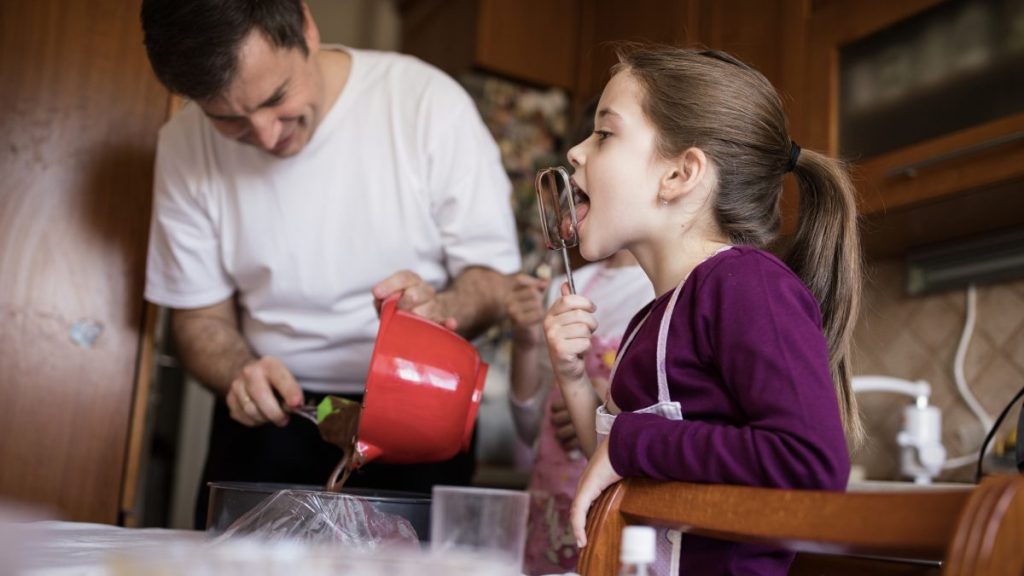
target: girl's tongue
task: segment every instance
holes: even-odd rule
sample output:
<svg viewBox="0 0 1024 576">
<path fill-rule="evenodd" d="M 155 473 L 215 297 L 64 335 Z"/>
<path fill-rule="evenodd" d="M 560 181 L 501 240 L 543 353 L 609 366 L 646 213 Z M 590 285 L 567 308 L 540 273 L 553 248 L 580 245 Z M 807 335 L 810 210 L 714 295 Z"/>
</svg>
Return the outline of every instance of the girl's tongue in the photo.
<svg viewBox="0 0 1024 576">
<path fill-rule="evenodd" d="M 575 207 L 577 223 L 581 223 L 585 218 L 589 210 L 589 196 L 572 180 L 573 192 L 573 198 Z"/>
<path fill-rule="evenodd" d="M 582 223 L 586 216 L 589 210 L 589 202 L 576 202 L 576 214 L 577 224 Z"/>
</svg>

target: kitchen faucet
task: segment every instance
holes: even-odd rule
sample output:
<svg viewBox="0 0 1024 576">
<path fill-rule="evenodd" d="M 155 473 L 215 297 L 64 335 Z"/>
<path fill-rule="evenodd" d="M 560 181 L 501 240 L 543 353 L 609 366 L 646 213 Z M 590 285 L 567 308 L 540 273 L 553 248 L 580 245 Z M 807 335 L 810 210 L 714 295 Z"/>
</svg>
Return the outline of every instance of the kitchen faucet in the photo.
<svg viewBox="0 0 1024 576">
<path fill-rule="evenodd" d="M 853 378 L 852 384 L 854 393 L 875 392 L 886 392 L 902 394 L 915 398 L 915 402 L 904 408 L 903 429 L 897 434 L 897 443 L 901 448 L 901 460 L 900 469 L 903 476 L 912 478 L 916 484 L 928 484 L 942 471 L 946 458 L 946 451 L 941 441 L 941 413 L 937 407 L 928 404 L 932 386 L 925 380 L 912 381 L 886 376 L 858 376 Z"/>
</svg>

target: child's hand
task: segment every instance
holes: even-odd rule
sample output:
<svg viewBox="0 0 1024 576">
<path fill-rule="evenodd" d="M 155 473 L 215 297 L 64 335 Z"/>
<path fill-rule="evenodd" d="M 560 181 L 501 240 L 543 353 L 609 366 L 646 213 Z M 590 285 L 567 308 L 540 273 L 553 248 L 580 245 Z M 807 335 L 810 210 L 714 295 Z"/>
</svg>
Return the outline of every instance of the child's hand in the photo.
<svg viewBox="0 0 1024 576">
<path fill-rule="evenodd" d="M 513 334 L 517 345 L 523 345 L 534 346 L 540 342 L 541 324 L 544 317 L 543 295 L 548 285 L 548 280 L 537 278 L 524 274 L 518 274 L 512 278 L 512 289 L 505 303 L 507 313 L 513 325 Z"/>
<path fill-rule="evenodd" d="M 597 322 L 594 314 L 595 306 L 591 301 L 580 295 L 570 294 L 566 283 L 562 288 L 562 297 L 552 306 L 544 320 L 544 331 L 547 338 L 552 367 L 557 378 L 564 385 L 571 385 L 585 380 L 584 356 L 591 348 L 591 336 L 597 328 Z"/>
<path fill-rule="evenodd" d="M 571 419 L 571 417 L 564 399 L 560 396 L 557 396 L 551 400 L 551 413 L 550 420 L 556 437 L 565 452 L 568 453 L 580 449 L 580 442 Z"/>
<path fill-rule="evenodd" d="M 578 547 L 582 548 L 587 544 L 586 531 L 586 524 L 587 514 L 591 505 L 607 487 L 622 479 L 615 471 L 610 463 L 608 451 L 608 440 L 606 439 L 599 444 L 589 460 L 588 465 L 582 475 L 577 487 L 577 492 L 571 508 L 570 519 L 573 531 Z"/>
</svg>

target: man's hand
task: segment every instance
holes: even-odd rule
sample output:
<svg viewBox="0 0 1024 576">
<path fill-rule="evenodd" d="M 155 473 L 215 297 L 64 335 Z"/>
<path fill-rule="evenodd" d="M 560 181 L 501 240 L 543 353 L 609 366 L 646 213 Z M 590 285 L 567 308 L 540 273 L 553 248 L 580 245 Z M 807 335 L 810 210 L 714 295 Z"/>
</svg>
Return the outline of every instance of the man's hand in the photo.
<svg viewBox="0 0 1024 576">
<path fill-rule="evenodd" d="M 254 427 L 270 422 L 278 426 L 286 426 L 289 418 L 277 396 L 283 399 L 284 406 L 295 408 L 301 406 L 304 400 L 302 390 L 289 371 L 278 359 L 271 357 L 264 357 L 246 364 L 232 383 L 226 397 L 226 401 L 231 417 L 245 426 Z"/>
<path fill-rule="evenodd" d="M 579 548 L 583 548 L 587 544 L 586 533 L 586 518 L 590 507 L 593 503 L 607 487 L 622 479 L 611 465 L 608 450 L 608 440 L 604 439 L 597 447 L 590 459 L 587 467 L 583 473 L 577 487 L 577 492 L 571 507 L 570 517 L 572 529 Z"/>
<path fill-rule="evenodd" d="M 171 321 L 179 352 L 185 368 L 214 393 L 224 397 L 232 418 L 246 426 L 256 426 L 272 422 L 282 427 L 289 419 L 277 398 L 282 398 L 285 406 L 298 408 L 303 402 L 302 390 L 288 370 L 278 359 L 270 357 L 256 358 L 240 332 L 233 297 L 203 308 L 173 310 Z"/>
<path fill-rule="evenodd" d="M 434 288 L 428 284 L 417 274 L 409 270 L 403 270 L 387 278 L 374 286 L 372 291 L 378 312 L 382 301 L 393 294 L 402 293 L 398 303 L 398 308 L 439 323 L 452 330 L 457 328 L 457 320 L 445 310 Z"/>
</svg>

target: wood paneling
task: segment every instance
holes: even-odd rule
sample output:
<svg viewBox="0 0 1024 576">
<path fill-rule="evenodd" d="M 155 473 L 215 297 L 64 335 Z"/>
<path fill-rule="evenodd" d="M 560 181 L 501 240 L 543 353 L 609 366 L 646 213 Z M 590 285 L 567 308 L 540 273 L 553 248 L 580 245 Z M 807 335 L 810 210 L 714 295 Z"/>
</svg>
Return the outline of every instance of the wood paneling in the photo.
<svg viewBox="0 0 1024 576">
<path fill-rule="evenodd" d="M 518 0 L 512 3 L 505 0 L 480 0 L 477 64 L 483 68 L 541 85 L 557 86 L 570 90 L 574 88 L 577 49 L 579 41 L 580 6 L 578 0 Z"/>
<path fill-rule="evenodd" d="M 116 522 L 142 323 L 142 294 L 156 132 L 166 116 L 168 94 L 156 82 L 145 58 L 139 23 L 139 1 L 105 0 L 62 2 L 55 0 L 7 0 L 0 5 L 0 215 L 0 497 L 48 505 L 68 520 Z"/>
<path fill-rule="evenodd" d="M 452 75 L 458 75 L 472 68 L 475 64 L 477 35 L 476 31 L 480 0 L 406 0 L 398 3 L 401 11 L 402 31 L 401 50 L 432 64 Z"/>
<path fill-rule="evenodd" d="M 572 91 L 574 86 L 581 13 L 581 0 L 411 0 L 399 3 L 402 16 L 402 51 L 416 56 L 435 65 L 456 77 L 472 69 L 483 70 L 541 86 L 558 86 Z"/>
<path fill-rule="evenodd" d="M 697 31 L 698 42 L 706 47 L 728 51 L 762 73 L 778 88 L 782 78 L 784 37 L 780 34 L 786 14 L 783 10 L 784 0 L 700 0 L 699 5 L 699 23 Z"/>
<path fill-rule="evenodd" d="M 683 46 L 693 42 L 696 36 L 696 15 L 693 11 L 695 0 L 640 0 L 628 3 L 615 0 L 593 0 L 585 3 L 584 20 L 586 25 L 581 35 L 580 60 L 580 74 L 578 80 L 577 103 L 585 104 L 594 96 L 599 95 L 609 78 L 609 69 L 616 61 L 614 50 L 614 43 L 624 41 L 665 44 Z"/>
</svg>

